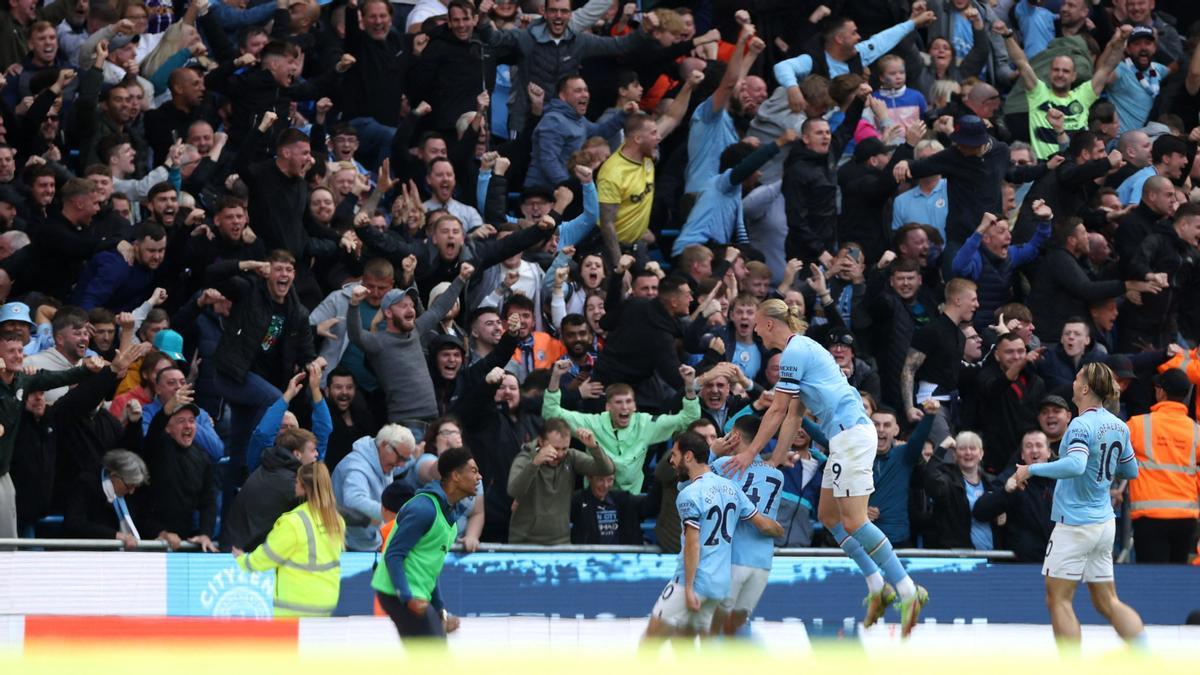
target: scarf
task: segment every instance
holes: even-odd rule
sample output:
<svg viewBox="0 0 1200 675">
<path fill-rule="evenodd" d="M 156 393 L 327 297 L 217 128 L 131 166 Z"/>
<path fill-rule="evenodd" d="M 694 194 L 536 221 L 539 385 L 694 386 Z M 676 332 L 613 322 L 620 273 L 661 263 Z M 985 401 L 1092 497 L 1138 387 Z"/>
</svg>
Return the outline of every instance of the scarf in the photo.
<svg viewBox="0 0 1200 675">
<path fill-rule="evenodd" d="M 1126 57 L 1124 62 L 1128 67 L 1132 69 L 1140 86 L 1153 98 L 1158 96 L 1161 83 L 1156 70 L 1152 67 L 1145 70 L 1139 70 L 1130 57 Z"/>
<path fill-rule="evenodd" d="M 532 332 L 528 337 L 520 341 L 518 345 L 522 355 L 522 364 L 525 368 L 527 373 L 533 371 L 533 358 L 534 340 Z"/>
<path fill-rule="evenodd" d="M 101 470 L 101 482 L 102 490 L 106 498 L 113 506 L 121 532 L 131 534 L 136 541 L 141 541 L 140 535 L 132 519 L 124 498 L 117 496 L 111 480 L 106 469 Z"/>
</svg>

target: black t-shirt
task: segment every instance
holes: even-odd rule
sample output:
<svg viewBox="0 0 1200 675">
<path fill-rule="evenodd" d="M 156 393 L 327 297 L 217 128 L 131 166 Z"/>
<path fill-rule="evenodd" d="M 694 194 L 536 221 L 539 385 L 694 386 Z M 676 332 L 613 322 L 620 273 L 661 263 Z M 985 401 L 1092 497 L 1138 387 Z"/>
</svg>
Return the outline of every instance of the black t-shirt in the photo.
<svg viewBox="0 0 1200 675">
<path fill-rule="evenodd" d="M 285 305 L 271 301 L 271 308 L 272 315 L 265 333 L 260 339 L 259 352 L 254 363 L 253 371 L 271 383 L 284 382 L 290 377 L 284 370 L 282 362 L 283 357 L 281 344 L 286 328 L 287 309 Z"/>
<path fill-rule="evenodd" d="M 916 380 L 934 383 L 938 386 L 934 394 L 945 394 L 957 390 L 962 357 L 965 344 L 965 338 L 962 332 L 954 322 L 943 313 L 940 313 L 925 326 L 916 332 L 910 348 L 925 354 L 925 361 L 916 373 Z"/>
<path fill-rule="evenodd" d="M 597 544 L 611 545 L 620 544 L 618 513 L 613 500 L 609 497 L 602 501 L 597 501 L 592 513 L 596 520 L 597 531 L 598 535 Z"/>
</svg>

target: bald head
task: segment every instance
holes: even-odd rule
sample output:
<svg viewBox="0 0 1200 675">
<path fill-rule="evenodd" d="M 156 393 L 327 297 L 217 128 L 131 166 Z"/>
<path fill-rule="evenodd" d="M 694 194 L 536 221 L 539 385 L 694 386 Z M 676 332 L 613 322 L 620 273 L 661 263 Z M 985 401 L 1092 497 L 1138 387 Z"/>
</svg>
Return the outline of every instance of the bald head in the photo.
<svg viewBox="0 0 1200 675">
<path fill-rule="evenodd" d="M 1141 201 L 1145 206 L 1155 213 L 1161 216 L 1169 216 L 1174 212 L 1176 204 L 1175 199 L 1175 187 L 1168 178 L 1160 176 L 1154 176 L 1146 180 L 1143 186 Z"/>
<path fill-rule="evenodd" d="M 1168 178 L 1160 176 L 1153 176 L 1147 179 L 1143 187 L 1143 193 L 1152 192 L 1173 191 L 1174 187 L 1172 183 Z"/>
<path fill-rule="evenodd" d="M 966 106 L 982 119 L 991 119 L 1001 104 L 1001 97 L 996 88 L 989 84 L 981 82 L 973 86 L 969 91 L 965 99 Z"/>
<path fill-rule="evenodd" d="M 975 103 L 982 103 L 999 95 L 998 89 L 989 84 L 981 81 L 971 88 L 966 99 Z"/>
<path fill-rule="evenodd" d="M 1118 149 L 1127 162 L 1139 168 L 1143 168 L 1150 165 L 1151 159 L 1152 142 L 1148 135 L 1141 131 L 1134 130 L 1126 132 L 1120 136 L 1118 143 Z"/>
</svg>

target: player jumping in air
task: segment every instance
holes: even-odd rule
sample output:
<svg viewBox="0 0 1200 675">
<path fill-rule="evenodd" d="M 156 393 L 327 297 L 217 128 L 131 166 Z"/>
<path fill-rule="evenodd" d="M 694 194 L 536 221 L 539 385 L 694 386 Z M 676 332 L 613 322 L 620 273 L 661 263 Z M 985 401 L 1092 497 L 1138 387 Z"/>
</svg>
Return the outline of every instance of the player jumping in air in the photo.
<svg viewBox="0 0 1200 675">
<path fill-rule="evenodd" d="M 1094 606 L 1127 642 L 1144 646 L 1145 636 L 1143 623 L 1136 611 L 1119 600 L 1115 590 L 1112 554 L 1115 532 L 1115 520 L 1109 492 L 1113 478 L 1134 479 L 1138 473 L 1127 425 L 1104 407 L 1118 402 L 1121 390 L 1113 372 L 1104 363 L 1089 363 L 1082 367 L 1072 385 L 1074 403 L 1081 412 L 1068 426 L 1060 459 L 1049 463 L 1017 466 L 1014 478 L 1022 488 L 1031 475 L 1057 479 L 1053 500 L 1052 515 L 1055 525 L 1048 544 L 1042 573 L 1045 577 L 1047 603 L 1055 636 L 1060 643 L 1078 643 L 1081 635 L 1080 625 L 1071 605 L 1079 581 L 1086 583 Z"/>
<path fill-rule="evenodd" d="M 909 635 L 929 597 L 926 590 L 912 582 L 885 535 L 867 518 L 868 496 L 874 491 L 873 466 L 878 438 L 857 391 L 851 387 L 830 353 L 804 334 L 806 323 L 781 300 L 771 299 L 759 304 L 755 329 L 767 348 L 783 350 L 774 398 L 751 445 L 730 458 L 725 475 L 736 475 L 748 467 L 778 430 L 779 436 L 772 460 L 777 464 L 787 454 L 806 409 L 812 412 L 829 441 L 829 458 L 824 470 L 818 517 L 849 557 L 854 560 L 867 580 L 868 590 L 864 627 L 871 627 L 900 594 L 901 636 Z"/>
<path fill-rule="evenodd" d="M 733 636 L 746 623 L 765 590 L 772 565 L 774 549 L 774 538 L 764 534 L 747 521 L 741 521 L 736 526 L 732 552 L 732 581 L 729 593 L 716 611 L 712 632 Z M 782 499 L 783 473 L 777 468 L 756 457 L 737 484 L 759 511 L 768 518 L 776 520 Z M 719 455 L 742 450 L 749 446 L 759 429 L 760 420 L 752 415 L 746 415 L 735 420 L 731 434 L 715 443 L 713 451 Z M 712 470 L 719 473 L 729 460 L 721 456 L 712 463 Z"/>
<path fill-rule="evenodd" d="M 716 607 L 730 593 L 732 540 L 739 521 L 749 521 L 761 532 L 771 537 L 783 535 L 783 529 L 778 523 L 761 514 L 742 491 L 730 481 L 711 472 L 708 465 L 709 449 L 703 438 L 694 432 L 684 432 L 677 439 L 671 450 L 670 461 L 681 481 L 692 481 L 677 495 L 676 504 L 682 526 L 682 548 L 676 572 L 659 597 L 653 609 L 645 635 L 646 639 L 704 635 L 709 632 Z"/>
</svg>

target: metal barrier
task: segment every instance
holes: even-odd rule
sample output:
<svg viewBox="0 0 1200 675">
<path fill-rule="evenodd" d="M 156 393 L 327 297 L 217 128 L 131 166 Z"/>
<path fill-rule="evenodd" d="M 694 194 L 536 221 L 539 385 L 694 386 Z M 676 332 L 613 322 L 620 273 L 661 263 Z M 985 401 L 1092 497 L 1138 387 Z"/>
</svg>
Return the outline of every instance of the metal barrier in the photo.
<svg viewBox="0 0 1200 675">
<path fill-rule="evenodd" d="M 491 543 L 481 543 L 479 551 L 493 553 L 576 553 L 629 554 L 661 554 L 662 550 L 655 546 L 603 545 L 563 545 L 549 546 Z M 0 539 L 0 550 L 16 548 L 20 549 L 106 551 L 117 551 L 124 550 L 123 542 L 113 539 Z M 897 549 L 896 554 L 901 557 L 946 558 L 984 558 L 994 561 L 1015 561 L 1015 556 L 1011 551 L 962 549 Z M 784 548 L 775 550 L 775 555 L 781 557 L 844 557 L 843 550 L 836 548 Z M 139 543 L 136 550 L 144 552 L 164 552 L 169 550 L 166 542 L 159 540 L 146 540 Z M 200 549 L 194 544 L 184 542 L 180 550 L 193 552 Z M 457 545 L 451 550 L 461 553 L 465 551 L 461 545 Z"/>
<path fill-rule="evenodd" d="M 114 539 L 82 539 L 46 538 L 42 539 L 30 538 L 0 538 L 0 551 L 16 549 L 33 550 L 78 551 L 125 551 L 124 542 Z M 138 541 L 136 552 L 164 552 L 171 551 L 166 541 L 154 539 Z M 188 542 L 182 542 L 178 550 L 182 552 L 195 552 L 201 550 L 198 545 Z"/>
</svg>

